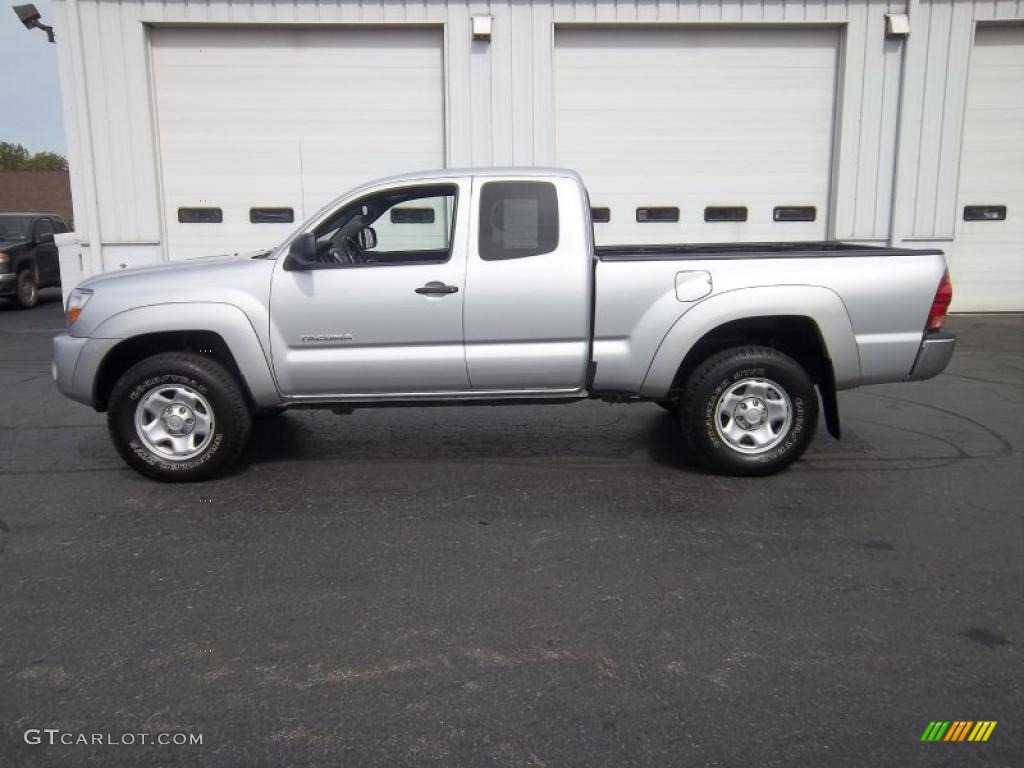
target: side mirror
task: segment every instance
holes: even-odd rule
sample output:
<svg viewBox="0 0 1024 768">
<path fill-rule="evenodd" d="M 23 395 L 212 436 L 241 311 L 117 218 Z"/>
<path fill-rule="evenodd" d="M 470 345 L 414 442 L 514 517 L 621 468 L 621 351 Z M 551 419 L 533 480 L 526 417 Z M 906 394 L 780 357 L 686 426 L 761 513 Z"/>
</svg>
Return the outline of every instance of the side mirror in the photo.
<svg viewBox="0 0 1024 768">
<path fill-rule="evenodd" d="M 378 243 L 376 232 L 372 227 L 365 227 L 358 232 L 357 239 L 357 243 L 360 249 L 364 251 L 372 249 L 376 247 Z"/>
<path fill-rule="evenodd" d="M 42 232 L 38 237 L 37 243 L 41 244 L 54 243 L 54 236 L 53 232 Z"/>
<path fill-rule="evenodd" d="M 283 268 L 288 271 L 303 271 L 312 269 L 317 262 L 316 255 L 316 243 L 315 236 L 311 233 L 303 233 L 292 241 Z"/>
</svg>

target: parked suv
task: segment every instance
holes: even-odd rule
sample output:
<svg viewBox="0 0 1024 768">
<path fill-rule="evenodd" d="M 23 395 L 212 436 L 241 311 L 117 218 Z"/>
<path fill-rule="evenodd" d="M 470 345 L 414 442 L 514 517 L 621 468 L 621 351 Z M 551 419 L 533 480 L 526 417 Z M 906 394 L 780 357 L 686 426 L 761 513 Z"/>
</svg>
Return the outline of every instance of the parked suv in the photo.
<svg viewBox="0 0 1024 768">
<path fill-rule="evenodd" d="M 31 213 L 2 213 L 0 217 L 0 297 L 13 297 L 21 308 L 31 308 L 37 304 L 39 289 L 60 286 L 60 276 L 57 247 L 54 242 L 54 234 L 67 232 L 68 228 L 60 216 L 53 214 Z"/>
</svg>

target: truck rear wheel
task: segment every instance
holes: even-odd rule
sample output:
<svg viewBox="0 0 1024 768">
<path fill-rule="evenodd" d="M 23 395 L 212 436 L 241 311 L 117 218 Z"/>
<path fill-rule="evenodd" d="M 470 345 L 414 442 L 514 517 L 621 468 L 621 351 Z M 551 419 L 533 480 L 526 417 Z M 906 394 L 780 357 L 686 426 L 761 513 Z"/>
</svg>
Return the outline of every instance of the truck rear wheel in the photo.
<svg viewBox="0 0 1024 768">
<path fill-rule="evenodd" d="M 687 382 L 680 408 L 680 418 L 685 437 L 693 450 L 708 466 L 719 472 L 736 475 L 768 475 L 782 470 L 802 455 L 812 440 L 817 426 L 818 402 L 813 382 L 801 366 L 790 357 L 772 348 L 756 346 L 727 349 L 710 357 L 694 371 Z"/>
<path fill-rule="evenodd" d="M 146 359 L 131 367 L 118 381 L 111 393 L 108 410 L 108 427 L 115 446 L 122 457 L 130 466 L 146 476 L 163 481 L 194 481 L 208 478 L 225 469 L 239 457 L 249 436 L 251 418 L 243 393 L 231 373 L 215 360 L 193 353 L 162 353 Z"/>
</svg>

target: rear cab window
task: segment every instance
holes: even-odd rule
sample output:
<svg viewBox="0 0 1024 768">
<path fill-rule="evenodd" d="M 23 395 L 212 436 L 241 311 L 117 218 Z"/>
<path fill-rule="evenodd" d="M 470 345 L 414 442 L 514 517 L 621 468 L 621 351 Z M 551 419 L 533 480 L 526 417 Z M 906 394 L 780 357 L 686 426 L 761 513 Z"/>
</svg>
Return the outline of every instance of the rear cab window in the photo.
<svg viewBox="0 0 1024 768">
<path fill-rule="evenodd" d="M 546 181 L 493 181 L 482 184 L 480 196 L 478 252 L 482 260 L 489 261 L 529 257 L 550 253 L 559 246 L 559 216 L 557 190 L 554 184 Z"/>
</svg>

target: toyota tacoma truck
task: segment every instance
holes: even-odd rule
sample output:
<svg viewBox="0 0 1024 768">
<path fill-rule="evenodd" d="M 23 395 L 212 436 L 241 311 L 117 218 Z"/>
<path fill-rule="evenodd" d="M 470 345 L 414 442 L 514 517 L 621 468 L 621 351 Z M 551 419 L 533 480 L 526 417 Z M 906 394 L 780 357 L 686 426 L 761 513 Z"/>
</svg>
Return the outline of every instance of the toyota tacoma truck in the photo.
<svg viewBox="0 0 1024 768">
<path fill-rule="evenodd" d="M 831 435 L 840 435 L 836 391 L 868 384 L 928 379 L 945 369 L 956 339 L 942 330 L 952 291 L 942 252 L 825 242 L 595 246 L 588 196 L 579 175 L 568 170 L 511 168 L 437 171 L 389 178 L 358 187 L 323 208 L 273 250 L 244 257 L 217 257 L 98 275 L 81 283 L 66 300 L 67 331 L 53 341 L 53 375 L 61 392 L 106 414 L 113 443 L 126 462 L 144 475 L 166 481 L 202 479 L 225 470 L 244 450 L 253 417 L 290 408 L 329 408 L 341 413 L 360 407 L 447 404 L 555 404 L 594 398 L 620 403 L 656 402 L 677 418 L 690 452 L 716 472 L 763 476 L 783 469 L 803 454 L 816 432 L 820 410 Z"/>
</svg>

